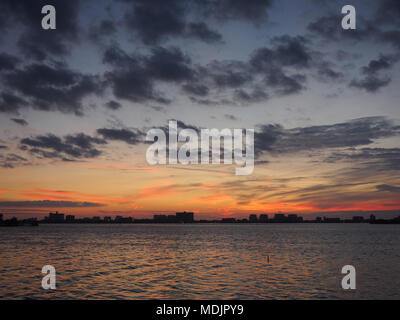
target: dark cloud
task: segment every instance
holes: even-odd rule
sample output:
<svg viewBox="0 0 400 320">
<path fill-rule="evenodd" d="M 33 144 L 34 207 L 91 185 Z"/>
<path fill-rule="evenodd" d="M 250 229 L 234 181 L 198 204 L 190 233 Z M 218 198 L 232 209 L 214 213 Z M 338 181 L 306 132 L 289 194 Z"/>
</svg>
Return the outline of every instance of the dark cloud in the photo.
<svg viewBox="0 0 400 320">
<path fill-rule="evenodd" d="M 241 101 L 250 103 L 263 101 L 268 99 L 268 95 L 263 89 L 259 88 L 255 88 L 251 91 L 247 91 L 242 89 L 239 89 L 235 90 L 234 94 L 235 98 Z"/>
<path fill-rule="evenodd" d="M 198 133 L 200 133 L 201 129 L 200 127 L 186 123 L 180 120 L 176 120 L 177 122 L 178 130 L 187 129 L 191 129 L 197 132 Z M 169 120 L 173 120 L 175 119 L 171 119 Z"/>
<path fill-rule="evenodd" d="M 400 187 L 384 184 L 380 184 L 382 185 L 377 185 L 376 188 L 378 191 L 386 191 L 396 193 L 400 192 Z"/>
<path fill-rule="evenodd" d="M 336 80 L 342 79 L 344 76 L 345 75 L 341 72 L 336 71 L 326 65 L 321 65 L 323 66 L 318 67 L 317 74 L 317 76 L 319 79 L 331 81 Z"/>
<path fill-rule="evenodd" d="M 164 48 L 162 47 L 156 47 L 152 49 L 151 54 L 144 62 L 144 66 L 149 76 L 155 79 L 166 81 L 171 81 L 178 82 L 191 79 L 193 76 L 193 70 L 190 65 L 191 63 L 190 58 L 183 53 L 179 48 L 175 47 Z"/>
<path fill-rule="evenodd" d="M 106 73 L 106 77 L 113 90 L 114 96 L 120 99 L 125 99 L 137 103 L 157 102 L 163 104 L 170 104 L 170 99 L 157 90 L 158 84 L 173 84 L 182 83 L 182 89 L 194 103 L 206 105 L 235 104 L 235 100 L 244 103 L 253 103 L 267 100 L 271 95 L 290 95 L 300 93 L 305 87 L 307 79 L 305 73 L 300 73 L 299 70 L 305 71 L 319 68 L 320 75 L 331 80 L 336 80 L 343 75 L 335 71 L 326 64 L 317 67 L 313 60 L 313 55 L 307 40 L 300 36 L 293 37 L 287 35 L 273 38 L 270 47 L 265 47 L 254 50 L 248 61 L 228 60 L 214 60 L 204 66 L 193 64 L 190 58 L 177 47 L 152 47 L 147 55 L 135 53 L 130 55 L 116 46 L 109 47 L 105 52 L 103 62 L 113 68 Z"/>
<path fill-rule="evenodd" d="M 235 101 L 245 103 L 253 103 L 267 100 L 271 95 L 290 95 L 299 93 L 304 90 L 307 79 L 305 73 L 299 73 L 300 69 L 305 71 L 318 68 L 313 59 L 313 54 L 309 47 L 309 42 L 304 38 L 300 36 L 293 37 L 287 35 L 273 38 L 270 47 L 264 47 L 254 50 L 248 61 L 228 60 L 219 61 L 215 60 L 204 66 L 192 67 L 191 77 L 183 87 L 184 91 L 189 94 L 191 101 L 206 105 L 235 104 Z M 331 80 L 335 80 L 343 75 L 325 65 L 319 67 L 320 73 Z M 232 99 L 226 98 L 227 92 Z M 201 99 L 195 96 L 203 97 Z"/>
<path fill-rule="evenodd" d="M 117 26 L 116 26 L 115 22 L 109 19 L 103 19 L 98 25 L 94 25 L 90 27 L 89 26 L 88 38 L 97 43 L 101 43 L 106 38 L 116 34 L 117 30 Z"/>
<path fill-rule="evenodd" d="M 398 29 L 400 25 L 400 18 L 399 2 L 396 0 L 383 0 L 377 3 L 377 8 L 372 12 L 374 12 L 373 16 L 368 18 L 358 15 L 357 16 L 357 28 L 354 30 L 342 30 L 341 23 L 342 15 L 338 14 L 321 17 L 312 22 L 308 26 L 308 31 L 324 40 L 331 41 L 350 41 L 354 42 L 363 41 L 378 41 L 390 44 L 399 49 L 400 47 L 400 32 Z"/>
<path fill-rule="evenodd" d="M 7 208 L 19 207 L 46 208 L 78 208 L 95 207 L 99 207 L 103 206 L 103 204 L 91 202 L 86 202 L 64 201 L 41 200 L 40 200 L 36 201 L 0 201 L 0 207 Z"/>
<path fill-rule="evenodd" d="M 194 76 L 194 71 L 191 67 L 191 61 L 179 48 L 173 47 L 164 48 L 162 47 L 155 47 L 151 49 L 151 53 L 147 56 L 135 54 L 130 55 L 126 53 L 118 47 L 111 47 L 105 52 L 103 60 L 105 63 L 114 67 L 114 69 L 105 75 L 113 88 L 114 95 L 121 99 L 126 99 L 135 102 L 144 102 L 151 101 L 166 104 L 169 100 L 156 90 L 155 86 L 157 82 L 161 82 L 174 83 L 192 79 Z"/>
<path fill-rule="evenodd" d="M 339 152 L 335 152 L 329 156 L 326 160 L 327 162 L 348 161 L 352 162 L 357 161 L 358 163 L 363 162 L 368 165 L 365 172 L 363 171 L 364 174 L 368 174 L 368 169 L 372 172 L 383 171 L 400 170 L 400 148 L 362 148 L 358 149 L 354 148 L 350 148 Z"/>
<path fill-rule="evenodd" d="M 400 148 L 373 148 L 363 147 L 361 148 L 349 148 L 331 153 L 325 160 L 326 162 L 333 163 L 338 163 L 345 164 L 345 167 L 341 170 L 332 175 L 332 179 L 343 181 L 364 181 L 368 183 L 376 183 L 377 181 L 381 181 L 390 186 L 393 181 L 399 181 L 400 173 Z M 381 191 L 389 188 L 382 186 L 384 187 L 380 187 Z"/>
<path fill-rule="evenodd" d="M 89 136 L 82 133 L 74 135 L 69 135 L 63 138 L 58 137 L 52 134 L 49 134 L 45 136 L 39 136 L 32 138 L 25 138 L 20 141 L 21 145 L 26 147 L 30 147 L 29 152 L 45 158 L 57 158 L 65 160 L 89 158 L 94 158 L 100 155 L 102 153 L 94 146 L 105 144 L 105 140 Z"/>
<path fill-rule="evenodd" d="M 142 41 L 147 44 L 153 44 L 172 36 L 178 36 L 183 34 L 186 24 L 185 17 L 186 11 L 184 2 L 177 0 L 166 1 L 158 0 L 141 0 L 137 1 L 125 0 L 120 0 L 131 4 L 131 9 L 125 14 L 125 22 L 129 29 L 133 30 Z"/>
<path fill-rule="evenodd" d="M 2 81 L 11 91 L 18 92 L 19 96 L 9 93 L 3 93 L 0 105 L 0 110 L 4 112 L 16 112 L 23 107 L 30 106 L 36 109 L 47 111 L 56 110 L 66 113 L 73 113 L 77 115 L 83 115 L 82 99 L 92 94 L 99 94 L 102 89 L 102 83 L 96 76 L 86 75 L 70 70 L 60 63 L 53 66 L 43 64 L 31 64 L 22 69 L 18 69 L 4 75 Z"/>
<path fill-rule="evenodd" d="M 271 125 L 263 125 L 258 128 L 257 132 L 255 132 L 255 155 L 259 155 L 266 151 L 272 151 L 272 148 L 275 143 L 284 130 L 282 126 L 278 125 L 274 125 L 270 124 Z"/>
<path fill-rule="evenodd" d="M 25 120 L 24 119 L 12 118 L 13 119 L 10 119 L 19 125 L 23 126 L 27 126 L 28 124 L 29 123 Z"/>
<path fill-rule="evenodd" d="M 128 55 L 118 48 L 112 47 L 106 51 L 103 59 L 105 63 L 113 65 L 115 68 L 111 71 L 106 73 L 106 77 L 113 89 L 114 94 L 117 98 L 129 100 L 135 102 L 142 102 L 151 101 L 162 102 L 164 101 L 160 93 L 156 92 L 152 79 L 148 76 L 147 71 L 137 57 Z"/>
<path fill-rule="evenodd" d="M 196 23 L 189 23 L 187 26 L 186 36 L 193 38 L 196 38 L 204 42 L 211 43 L 223 42 L 222 41 L 222 35 L 215 31 L 210 29 L 204 22 L 200 22 Z"/>
<path fill-rule="evenodd" d="M 388 43 L 392 45 L 398 49 L 400 49 L 400 31 L 396 30 L 391 30 L 387 31 L 383 31 L 378 34 L 378 39 L 383 42 L 386 43 Z"/>
<path fill-rule="evenodd" d="M 360 16 L 357 16 L 357 28 L 354 30 L 345 30 L 342 28 L 341 21 L 344 16 L 340 14 L 334 15 L 330 15 L 318 18 L 316 21 L 310 23 L 307 27 L 308 31 L 324 40 L 333 41 L 360 41 L 370 39 L 376 35 L 379 30 L 374 22 L 365 19 Z"/>
<path fill-rule="evenodd" d="M 20 59 L 16 57 L 3 52 L 4 53 L 0 53 L 0 72 L 4 70 L 12 70 L 20 63 Z"/>
<path fill-rule="evenodd" d="M 249 0 L 245 1 L 237 0 L 194 0 L 201 5 L 203 11 L 206 16 L 211 16 L 219 20 L 242 20 L 247 21 L 253 23 L 261 23 L 267 21 L 268 17 L 268 10 L 271 6 L 273 2 L 272 0 Z"/>
<path fill-rule="evenodd" d="M 287 36 L 276 37 L 271 40 L 272 47 L 265 47 L 257 49 L 252 54 L 247 67 L 247 81 L 256 75 L 262 76 L 264 84 L 277 95 L 289 95 L 298 93 L 304 89 L 304 85 L 306 80 L 306 76 L 297 72 L 292 72 L 293 70 L 311 68 L 312 57 L 311 53 L 307 46 L 307 40 L 301 36 L 293 37 Z M 268 93 L 258 87 L 261 84 L 253 84 L 253 93 L 249 94 L 242 90 L 238 92 L 240 97 L 244 100 L 251 101 L 258 101 L 268 99 Z"/>
<path fill-rule="evenodd" d="M 106 144 L 106 140 L 95 137 L 92 137 L 88 135 L 81 133 L 79 133 L 75 135 L 67 135 L 65 138 L 65 142 L 72 145 L 78 146 L 79 148 L 86 149 L 92 149 L 94 144 Z"/>
<path fill-rule="evenodd" d="M 286 74 L 280 70 L 277 69 L 273 72 L 269 73 L 266 77 L 266 82 L 270 87 L 274 88 L 277 94 L 282 95 L 289 95 L 298 93 L 304 89 L 304 84 L 306 80 L 306 76 L 301 74 L 295 74 L 290 76 Z"/>
<path fill-rule="evenodd" d="M 399 1 L 395 0 L 381 0 L 380 2 L 379 0 L 378 10 L 376 10 L 376 19 L 377 23 L 381 24 L 390 25 L 395 25 L 400 26 L 400 5 Z"/>
<path fill-rule="evenodd" d="M 311 59 L 310 53 L 306 45 L 307 41 L 304 37 L 299 36 L 293 37 L 287 35 L 278 37 L 272 39 L 273 48 L 258 48 L 253 54 L 250 63 L 257 70 L 264 70 L 268 71 L 277 67 L 284 67 L 305 68 L 309 66 Z"/>
<path fill-rule="evenodd" d="M 29 163 L 29 161 L 25 158 L 17 154 L 13 153 L 11 153 L 4 155 L 0 154 L 0 167 L 10 169 L 15 167 L 16 166 L 28 165 Z"/>
<path fill-rule="evenodd" d="M 143 139 L 144 135 L 141 131 L 137 130 L 119 129 L 111 129 L 104 128 L 96 130 L 98 131 L 96 132 L 101 135 L 107 140 L 123 141 L 129 144 L 135 145 L 143 142 Z"/>
<path fill-rule="evenodd" d="M 376 75 L 379 71 L 384 70 L 390 69 L 398 60 L 398 56 L 388 55 L 382 55 L 377 59 L 371 60 L 368 65 L 362 68 L 362 72 L 367 75 Z"/>
<path fill-rule="evenodd" d="M 330 125 L 306 127 L 302 128 L 286 129 L 279 125 L 264 125 L 259 127 L 255 134 L 255 147 L 257 154 L 267 151 L 278 153 L 288 152 L 309 151 L 319 149 L 353 147 L 371 144 L 376 139 L 395 136 L 400 134 L 400 127 L 395 125 L 394 123 L 382 117 L 368 117 L 354 120 L 342 123 Z"/>
<path fill-rule="evenodd" d="M 177 37 L 192 38 L 209 43 L 220 42 L 223 37 L 217 32 L 209 28 L 208 24 L 212 21 L 224 22 L 228 20 L 237 19 L 247 21 L 253 23 L 259 23 L 267 20 L 267 12 L 272 2 L 271 0 L 253 0 L 244 2 L 239 0 L 191 0 L 187 1 L 173 0 L 168 1 L 156 0 L 119 0 L 130 5 L 130 7 L 125 15 L 125 24 L 131 30 L 146 44 L 150 44 L 154 45 L 171 37 Z"/>
<path fill-rule="evenodd" d="M 182 87 L 185 92 L 191 94 L 199 96 L 207 96 L 210 90 L 206 85 L 195 83 L 187 83 Z"/>
<path fill-rule="evenodd" d="M 368 65 L 361 68 L 361 73 L 363 74 L 363 78 L 359 79 L 354 79 L 350 82 L 350 86 L 355 88 L 362 89 L 368 92 L 373 93 L 377 92 L 380 89 L 390 84 L 391 82 L 391 77 L 387 75 L 382 75 L 382 72 L 391 69 L 394 65 L 399 59 L 398 55 L 381 55 L 378 59 L 371 60 Z"/>
<path fill-rule="evenodd" d="M 235 88 L 240 87 L 248 83 L 253 79 L 253 75 L 251 73 L 247 64 L 243 62 L 237 61 L 215 61 L 207 65 L 207 69 L 203 69 L 203 74 L 200 76 L 206 76 L 210 77 L 214 84 L 218 89 L 229 88 Z"/>
<path fill-rule="evenodd" d="M 0 112 L 16 113 L 19 109 L 27 106 L 29 104 L 25 100 L 11 93 L 7 92 L 2 92 L 0 95 Z"/>
<path fill-rule="evenodd" d="M 42 60 L 46 59 L 49 54 L 57 56 L 67 54 L 69 51 L 68 45 L 77 40 L 79 32 L 78 21 L 79 6 L 80 0 L 71 0 L 67 1 L 59 0 L 37 0 L 33 1 L 25 0 L 16 1 L 8 0 L 2 0 L 0 3 L 0 16 L 4 22 L 3 27 L 7 30 L 7 25 L 18 23 L 23 24 L 24 30 L 18 41 L 18 45 L 22 53 L 27 57 Z M 44 5 L 51 5 L 55 6 L 57 14 L 57 29 L 49 31 L 41 28 L 40 23 L 43 16 L 41 10 Z"/>
<path fill-rule="evenodd" d="M 121 108 L 122 106 L 119 102 L 112 100 L 106 103 L 106 107 L 112 110 L 117 110 Z"/>
<path fill-rule="evenodd" d="M 362 89 L 368 92 L 373 93 L 377 92 L 380 89 L 390 84 L 391 80 L 389 77 L 379 78 L 381 77 L 373 76 L 368 76 L 362 79 L 358 79 L 353 80 L 350 82 L 350 86 L 355 88 Z"/>
</svg>

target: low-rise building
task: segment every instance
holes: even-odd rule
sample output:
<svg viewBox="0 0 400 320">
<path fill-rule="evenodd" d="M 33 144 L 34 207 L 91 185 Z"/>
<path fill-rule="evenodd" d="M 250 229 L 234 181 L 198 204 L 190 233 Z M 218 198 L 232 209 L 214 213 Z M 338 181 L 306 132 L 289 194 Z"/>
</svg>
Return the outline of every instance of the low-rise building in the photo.
<svg viewBox="0 0 400 320">
<path fill-rule="evenodd" d="M 75 220 L 75 216 L 73 215 L 67 215 L 65 220 L 67 221 L 65 222 L 74 222 Z"/>
</svg>

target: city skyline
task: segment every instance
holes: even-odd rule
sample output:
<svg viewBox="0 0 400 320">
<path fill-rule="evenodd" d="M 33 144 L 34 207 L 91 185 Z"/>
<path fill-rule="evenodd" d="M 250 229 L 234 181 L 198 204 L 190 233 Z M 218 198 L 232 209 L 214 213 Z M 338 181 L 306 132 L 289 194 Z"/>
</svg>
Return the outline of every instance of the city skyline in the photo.
<svg viewBox="0 0 400 320">
<path fill-rule="evenodd" d="M 347 216 L 370 211 L 386 217 L 395 217 L 400 207 L 400 116 L 398 88 L 400 84 L 400 8 L 398 0 L 352 1 L 357 13 L 357 30 L 342 30 L 341 25 L 343 1 L 247 1 L 245 5 L 236 1 L 144 1 L 140 0 L 60 1 L 14 1 L 5 0 L 0 2 L 0 83 L 0 214 L 19 218 L 42 217 L 50 211 L 58 211 L 77 216 L 130 216 L 142 218 L 188 210 L 205 219 L 218 219 L 279 212 L 315 217 L 323 212 L 332 216 Z M 243 177 L 234 176 L 235 165 L 149 165 L 146 161 L 146 131 L 155 128 L 166 129 L 169 120 L 177 120 L 180 129 L 227 128 L 255 128 L 255 165 L 253 174 Z M 41 30 L 41 6 L 52 3 L 57 10 L 57 30 Z"/>
<path fill-rule="evenodd" d="M 377 218 L 375 214 L 371 213 L 369 217 L 359 216 L 353 216 L 349 219 L 342 219 L 339 217 L 334 217 L 318 216 L 313 219 L 309 217 L 305 217 L 295 214 L 290 214 L 276 213 L 270 217 L 268 214 L 251 214 L 246 218 L 239 218 L 235 217 L 210 220 L 202 219 L 196 221 L 194 212 L 177 212 L 173 215 L 158 214 L 154 214 L 152 219 L 146 218 L 139 219 L 134 217 L 118 216 L 113 217 L 109 216 L 77 217 L 73 215 L 68 215 L 57 211 L 48 213 L 43 219 L 31 218 L 19 220 L 15 217 L 6 220 L 0 213 L 0 226 L 12 227 L 15 226 L 37 226 L 40 224 L 128 224 L 154 224 L 185 224 L 200 223 L 204 224 L 211 223 L 233 224 L 231 223 L 256 223 L 260 224 L 273 223 L 359 223 L 382 224 L 400 224 L 400 215 L 390 219 L 382 219 L 382 217 Z"/>
</svg>

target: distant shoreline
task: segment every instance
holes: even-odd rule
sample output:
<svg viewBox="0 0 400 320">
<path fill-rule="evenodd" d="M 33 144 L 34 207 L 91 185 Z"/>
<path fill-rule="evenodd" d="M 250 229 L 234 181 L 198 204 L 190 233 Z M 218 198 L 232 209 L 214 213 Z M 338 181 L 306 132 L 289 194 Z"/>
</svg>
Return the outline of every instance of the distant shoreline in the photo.
<svg viewBox="0 0 400 320">
<path fill-rule="evenodd" d="M 0 227 L 16 227 L 27 226 L 52 225 L 124 225 L 141 224 L 164 225 L 188 225 L 211 224 L 234 225 L 260 225 L 283 224 L 349 224 L 372 224 L 387 225 L 400 224 L 399 219 L 395 219 L 385 220 L 378 220 L 373 222 L 369 221 L 360 222 L 344 221 L 344 220 L 337 222 L 319 222 L 311 220 L 306 220 L 302 222 L 272 222 L 262 223 L 258 222 L 254 223 L 246 222 L 232 222 L 210 221 L 198 221 L 186 223 L 172 222 L 163 222 L 145 221 L 123 222 L 83 222 L 78 221 L 74 222 L 44 222 L 40 221 L 35 223 L 29 222 L 19 221 L 16 223 L 8 223 L 6 222 L 0 223 Z"/>
<path fill-rule="evenodd" d="M 267 214 L 261 214 L 258 216 L 255 214 L 250 214 L 248 219 L 224 218 L 217 220 L 194 220 L 194 212 L 178 212 L 174 215 L 154 215 L 153 219 L 137 219 L 130 217 L 117 216 L 114 218 L 107 216 L 102 218 L 98 216 L 87 218 L 77 218 L 72 215 L 65 215 L 58 212 L 53 213 L 51 211 L 48 216 L 41 220 L 34 218 L 19 220 L 15 217 L 3 221 L 3 217 L 0 213 L 0 226 L 7 226 L 11 227 L 18 226 L 37 226 L 40 224 L 197 224 L 201 223 L 206 224 L 261 224 L 314 223 L 318 224 L 335 223 L 358 223 L 381 224 L 400 224 L 400 216 L 392 219 L 376 219 L 375 215 L 371 214 L 368 220 L 361 216 L 354 216 L 350 219 L 341 219 L 337 217 L 318 217 L 313 220 L 306 220 L 296 214 L 289 214 L 287 215 L 280 213 L 275 214 L 273 218 L 269 218 Z"/>
</svg>

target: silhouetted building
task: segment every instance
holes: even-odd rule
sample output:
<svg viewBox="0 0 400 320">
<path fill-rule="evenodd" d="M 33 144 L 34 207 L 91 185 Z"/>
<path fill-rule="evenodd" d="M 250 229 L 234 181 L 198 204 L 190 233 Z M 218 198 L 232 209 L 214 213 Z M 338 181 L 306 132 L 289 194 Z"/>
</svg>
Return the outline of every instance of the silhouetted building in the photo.
<svg viewBox="0 0 400 320">
<path fill-rule="evenodd" d="M 249 217 L 249 221 L 250 223 L 254 223 L 258 222 L 257 215 L 255 214 L 250 214 Z"/>
<path fill-rule="evenodd" d="M 161 221 L 159 222 L 163 221 L 162 222 L 167 221 L 167 219 L 168 219 L 166 215 L 154 215 L 153 217 L 154 221 Z"/>
<path fill-rule="evenodd" d="M 267 223 L 268 221 L 268 215 L 266 214 L 261 214 L 259 217 L 259 222 L 263 223 Z"/>
<path fill-rule="evenodd" d="M 322 222 L 322 218 L 320 217 L 316 217 L 316 220 L 314 220 L 318 223 L 321 223 Z"/>
<path fill-rule="evenodd" d="M 38 223 L 37 218 L 27 218 L 29 219 L 25 219 L 22 221 L 22 225 L 26 226 L 27 225 L 34 226 L 38 226 Z"/>
<path fill-rule="evenodd" d="M 194 214 L 193 212 L 189 212 L 183 211 L 185 212 L 177 212 L 176 214 L 176 218 L 177 222 L 191 223 L 194 222 Z"/>
<path fill-rule="evenodd" d="M 103 219 L 105 223 L 110 223 L 112 220 L 112 218 L 108 216 L 105 216 Z"/>
<path fill-rule="evenodd" d="M 3 221 L 3 214 L 0 214 L 0 221 Z"/>
<path fill-rule="evenodd" d="M 102 220 L 101 219 L 99 216 L 94 216 L 92 219 L 93 222 L 98 223 Z"/>
<path fill-rule="evenodd" d="M 56 223 L 60 223 L 64 222 L 64 214 L 58 213 L 58 211 L 54 212 L 56 213 L 49 213 L 49 222 Z"/>
<path fill-rule="evenodd" d="M 352 218 L 352 222 L 357 223 L 359 223 L 364 222 L 364 218 L 361 216 L 355 216 Z"/>
<path fill-rule="evenodd" d="M 287 218 L 287 221 L 291 223 L 294 223 L 299 222 L 299 216 L 298 218 L 297 214 L 289 214 Z"/>
<path fill-rule="evenodd" d="M 374 222 L 376 219 L 375 215 L 371 214 L 370 217 L 370 222 Z"/>
<path fill-rule="evenodd" d="M 66 222 L 74 222 L 75 220 L 75 216 L 71 215 L 67 215 L 66 218 Z"/>
<path fill-rule="evenodd" d="M 236 221 L 236 219 L 234 218 L 222 218 L 221 222 L 224 223 L 235 223 Z"/>
<path fill-rule="evenodd" d="M 287 217 L 283 214 L 280 213 L 276 214 L 274 216 L 274 222 L 285 222 L 287 221 Z"/>
<path fill-rule="evenodd" d="M 127 217 L 117 216 L 116 217 L 114 221 L 117 223 L 129 223 L 133 222 L 132 218 L 131 217 Z"/>
<path fill-rule="evenodd" d="M 339 218 L 330 218 L 324 217 L 323 221 L 326 223 L 340 223 L 341 221 L 341 219 Z"/>
</svg>

